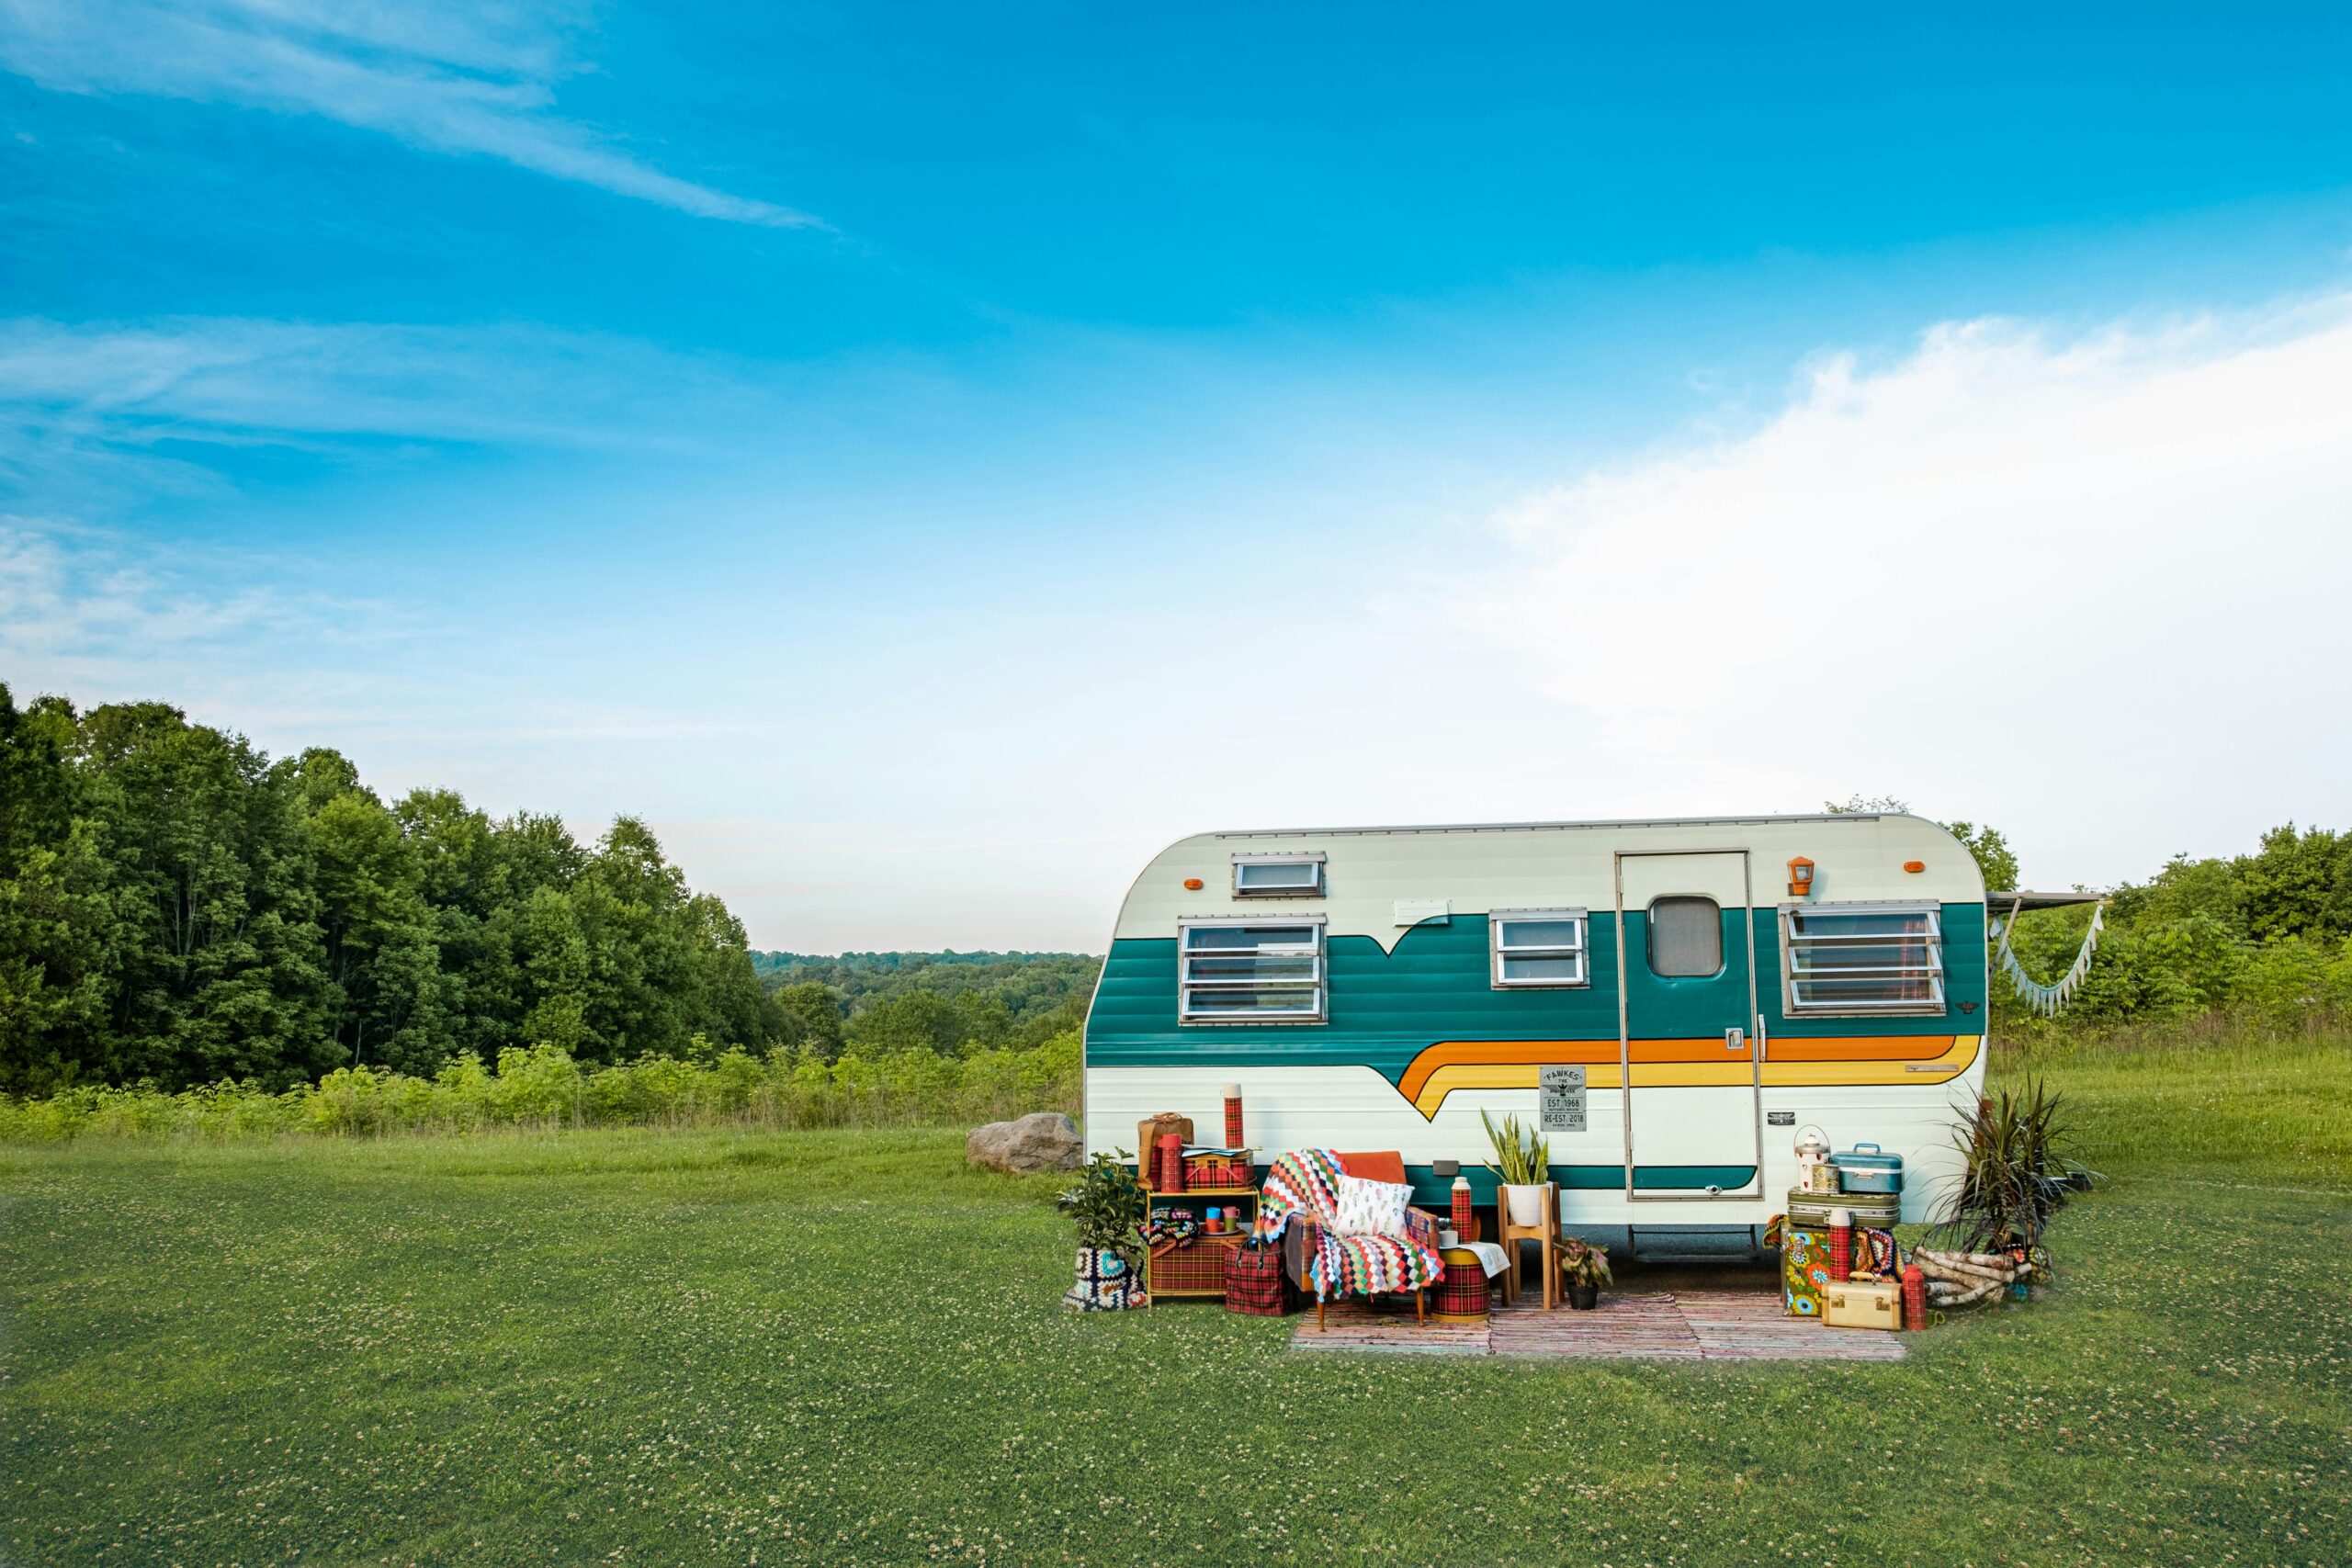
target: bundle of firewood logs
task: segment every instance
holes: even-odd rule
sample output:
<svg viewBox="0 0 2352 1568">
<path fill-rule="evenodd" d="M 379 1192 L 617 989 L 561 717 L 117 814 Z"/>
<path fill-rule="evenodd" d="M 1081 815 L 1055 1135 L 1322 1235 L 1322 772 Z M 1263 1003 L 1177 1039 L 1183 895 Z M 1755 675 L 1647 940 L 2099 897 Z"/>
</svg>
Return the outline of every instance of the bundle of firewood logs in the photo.
<svg viewBox="0 0 2352 1568">
<path fill-rule="evenodd" d="M 1934 1250 L 1918 1247 L 1911 1256 L 1926 1278 L 1928 1303 L 1939 1308 L 1970 1304 L 2032 1275 L 2036 1265 L 2007 1255 Z"/>
</svg>

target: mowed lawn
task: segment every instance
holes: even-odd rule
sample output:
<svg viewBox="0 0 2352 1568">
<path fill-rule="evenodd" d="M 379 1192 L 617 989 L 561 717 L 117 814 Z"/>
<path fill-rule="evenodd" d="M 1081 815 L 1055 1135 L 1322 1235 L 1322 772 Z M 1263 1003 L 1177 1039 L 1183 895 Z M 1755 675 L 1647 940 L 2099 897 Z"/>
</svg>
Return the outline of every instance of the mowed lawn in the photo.
<svg viewBox="0 0 2352 1568">
<path fill-rule="evenodd" d="M 16 1563 L 1335 1562 L 2346 1564 L 2352 1551 L 2352 1061 L 2338 1045 L 2118 1066 L 2081 1056 L 2058 1065 L 2113 1180 L 2062 1220 L 2063 1288 L 2041 1303 L 1966 1317 L 1918 1337 L 1897 1366 L 1576 1363 L 1285 1353 L 1291 1325 L 1187 1303 L 1115 1318 L 1059 1311 L 1070 1246 L 1043 1183 L 967 1172 L 958 1133 L 622 1134 L 203 1147 L 96 1144 L 1 1153 L 6 1391 L 0 1398 L 0 1557 Z"/>
</svg>

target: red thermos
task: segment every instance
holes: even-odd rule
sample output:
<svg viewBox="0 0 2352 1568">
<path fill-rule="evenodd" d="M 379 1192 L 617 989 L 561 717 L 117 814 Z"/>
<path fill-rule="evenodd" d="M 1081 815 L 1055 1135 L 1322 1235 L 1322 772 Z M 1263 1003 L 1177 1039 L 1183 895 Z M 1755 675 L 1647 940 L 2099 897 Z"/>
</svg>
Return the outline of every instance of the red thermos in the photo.
<svg viewBox="0 0 2352 1568">
<path fill-rule="evenodd" d="M 1472 1190 L 1465 1177 L 1456 1176 L 1451 1188 L 1451 1216 L 1452 1227 L 1465 1244 L 1473 1235 Z"/>
<path fill-rule="evenodd" d="M 1850 1210 L 1834 1209 L 1831 1213 L 1829 1274 L 1832 1280 L 1841 1282 L 1849 1280 L 1853 1242 L 1853 1230 Z"/>
<path fill-rule="evenodd" d="M 1183 1140 L 1182 1135 L 1170 1133 L 1160 1136 L 1158 1141 L 1159 1156 L 1157 1187 L 1163 1192 L 1182 1192 L 1186 1190 L 1183 1158 Z"/>
<path fill-rule="evenodd" d="M 1239 1084 L 1226 1084 L 1223 1089 L 1225 1143 L 1227 1147 L 1237 1149 L 1244 1147 L 1241 1089 Z"/>
<path fill-rule="evenodd" d="M 1902 1280 L 1906 1326 L 1914 1331 L 1927 1327 L 1927 1295 L 1925 1276 L 1919 1266 L 1912 1262 L 1902 1269 Z"/>
</svg>

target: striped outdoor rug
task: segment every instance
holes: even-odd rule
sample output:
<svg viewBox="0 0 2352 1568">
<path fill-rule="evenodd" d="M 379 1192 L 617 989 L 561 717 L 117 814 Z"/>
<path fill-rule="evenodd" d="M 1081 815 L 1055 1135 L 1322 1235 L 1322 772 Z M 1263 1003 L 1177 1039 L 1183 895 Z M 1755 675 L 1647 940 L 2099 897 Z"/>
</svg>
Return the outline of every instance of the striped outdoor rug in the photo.
<svg viewBox="0 0 2352 1568">
<path fill-rule="evenodd" d="M 1507 1355 L 1609 1359 L 1837 1360 L 1900 1360 L 1906 1354 L 1903 1335 L 1871 1330 L 1836 1328 L 1783 1314 L 1777 1292 L 1727 1291 L 1607 1292 L 1595 1311 L 1544 1310 L 1532 1294 L 1514 1306 L 1496 1308 L 1485 1326 L 1432 1322 L 1417 1325 L 1409 1306 L 1373 1308 L 1355 1299 L 1328 1308 L 1328 1331 L 1318 1333 L 1311 1310 L 1297 1320 L 1290 1342 L 1292 1349 Z"/>
</svg>

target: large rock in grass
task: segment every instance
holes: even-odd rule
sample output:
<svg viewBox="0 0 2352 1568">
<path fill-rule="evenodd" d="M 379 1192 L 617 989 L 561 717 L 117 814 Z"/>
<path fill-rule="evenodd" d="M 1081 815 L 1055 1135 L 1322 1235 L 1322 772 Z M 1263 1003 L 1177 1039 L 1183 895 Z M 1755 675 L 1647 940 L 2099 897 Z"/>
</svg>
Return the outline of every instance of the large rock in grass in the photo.
<svg viewBox="0 0 2352 1568">
<path fill-rule="evenodd" d="M 1081 1141 L 1077 1127 L 1065 1113 L 1037 1112 L 1012 1121 L 987 1124 L 973 1130 L 967 1138 L 967 1162 L 1017 1175 L 1044 1170 L 1071 1170 L 1081 1164 Z"/>
</svg>

